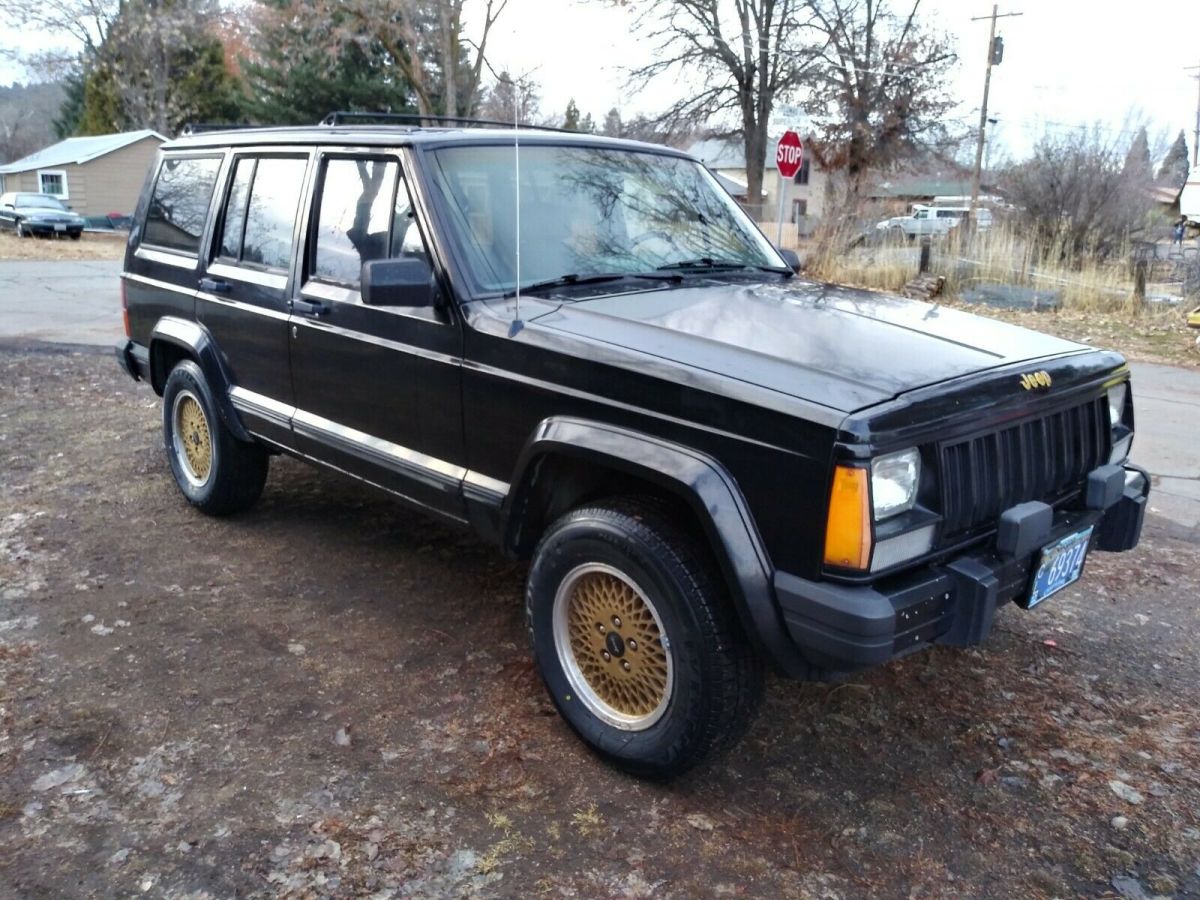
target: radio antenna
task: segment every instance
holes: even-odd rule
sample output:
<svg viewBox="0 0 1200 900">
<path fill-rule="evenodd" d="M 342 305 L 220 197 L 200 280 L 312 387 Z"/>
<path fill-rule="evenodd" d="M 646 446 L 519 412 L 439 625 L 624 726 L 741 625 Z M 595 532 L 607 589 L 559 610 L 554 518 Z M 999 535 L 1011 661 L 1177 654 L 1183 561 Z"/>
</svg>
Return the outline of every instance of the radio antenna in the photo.
<svg viewBox="0 0 1200 900">
<path fill-rule="evenodd" d="M 512 81 L 514 93 L 514 117 L 513 121 L 514 149 L 515 216 L 516 241 L 515 239 L 515 316 L 510 326 L 509 337 L 515 337 L 524 327 L 520 311 L 521 269 L 521 193 L 519 150 L 519 130 L 521 91 L 519 82 Z"/>
</svg>

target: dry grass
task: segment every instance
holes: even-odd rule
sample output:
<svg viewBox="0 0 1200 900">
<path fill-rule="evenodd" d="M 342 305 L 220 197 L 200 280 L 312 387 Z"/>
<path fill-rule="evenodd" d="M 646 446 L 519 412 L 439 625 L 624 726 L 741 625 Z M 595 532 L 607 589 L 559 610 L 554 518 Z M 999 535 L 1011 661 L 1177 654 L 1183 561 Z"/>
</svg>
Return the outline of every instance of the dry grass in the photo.
<svg viewBox="0 0 1200 900">
<path fill-rule="evenodd" d="M 0 260 L 82 260 L 101 259 L 105 260 L 120 259 L 124 252 L 127 235 L 122 232 L 111 234 L 85 233 L 78 242 L 64 238 L 45 239 L 41 238 L 20 238 L 11 232 L 1 232 L 0 237 Z"/>
<path fill-rule="evenodd" d="M 1127 262 L 1131 253 L 1121 252 L 1111 261 L 1065 253 L 1050 253 L 1051 262 L 1037 261 L 1028 242 L 1016 227 L 997 223 L 992 229 L 963 238 L 934 239 L 932 271 L 946 276 L 946 291 L 952 297 L 980 283 L 1014 284 L 1057 293 L 1065 309 L 1119 311 L 1133 309 L 1134 276 Z M 808 270 L 823 280 L 883 290 L 899 291 L 914 276 L 918 250 L 915 244 L 902 237 L 889 236 L 880 241 L 854 242 L 857 232 L 845 227 L 836 227 L 816 237 L 809 247 Z"/>
<path fill-rule="evenodd" d="M 1186 327 L 1185 314 L 1195 303 L 1151 304 L 1136 302 L 1129 250 L 1112 261 L 1066 255 L 1052 265 L 1036 261 L 1024 237 L 1014 228 L 999 224 L 962 242 L 936 239 L 932 251 L 931 272 L 945 277 L 944 302 L 959 306 L 963 293 L 981 284 L 1017 285 L 1057 295 L 1062 307 L 1054 313 L 1002 309 L 980 304 L 965 304 L 971 311 L 1090 344 L 1117 348 L 1130 359 L 1200 367 L 1200 348 L 1197 330 Z M 852 244 L 856 231 L 836 228 L 813 238 L 807 249 L 807 271 L 819 280 L 899 293 L 916 274 L 919 248 L 903 238 Z M 1150 285 L 1152 293 L 1169 285 Z"/>
</svg>

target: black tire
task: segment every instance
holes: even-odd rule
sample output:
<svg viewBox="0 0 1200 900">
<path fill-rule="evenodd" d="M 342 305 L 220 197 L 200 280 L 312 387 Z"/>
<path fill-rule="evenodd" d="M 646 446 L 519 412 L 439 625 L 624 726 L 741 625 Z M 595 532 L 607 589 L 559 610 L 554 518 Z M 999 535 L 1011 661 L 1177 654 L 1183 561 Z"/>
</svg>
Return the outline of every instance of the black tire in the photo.
<svg viewBox="0 0 1200 900">
<path fill-rule="evenodd" d="M 268 453 L 261 445 L 240 441 L 230 432 L 221 419 L 211 389 L 200 368 L 194 361 L 185 359 L 177 364 L 168 377 L 163 394 L 163 425 L 164 445 L 176 483 L 188 502 L 206 514 L 220 516 L 241 512 L 251 507 L 261 494 L 268 471 Z"/>
<path fill-rule="evenodd" d="M 69 235 L 70 239 L 76 241 L 80 240 L 82 236 L 82 232 L 70 232 Z"/>
<path fill-rule="evenodd" d="M 746 640 L 706 547 L 677 524 L 666 508 L 650 501 L 619 499 L 569 512 L 550 526 L 538 545 L 528 577 L 526 595 L 527 622 L 536 663 L 552 699 L 565 720 L 590 747 L 614 765 L 638 776 L 664 778 L 681 774 L 713 752 L 729 746 L 744 733 L 758 707 L 763 691 L 763 665 Z M 632 613 L 612 630 L 619 640 L 605 633 L 601 648 L 583 646 L 577 654 L 574 642 L 592 643 L 592 618 L 604 618 L 598 607 L 578 606 L 578 589 L 594 590 L 585 579 L 598 579 L 595 596 L 608 596 L 609 587 L 628 598 L 642 597 L 651 613 Z M 630 702 L 616 680 L 640 677 L 627 664 L 640 665 L 648 658 L 636 652 L 656 651 L 659 682 L 667 687 L 656 695 L 652 688 L 645 704 L 620 726 L 607 718 L 629 713 L 607 704 L 603 692 L 620 704 Z M 667 640 L 655 643 L 635 622 L 658 626 Z M 647 638 L 639 648 L 632 639 L 639 634 Z M 626 673 L 607 668 L 620 664 Z M 592 681 L 581 670 L 589 666 Z M 600 656 L 613 650 L 606 662 Z"/>
</svg>

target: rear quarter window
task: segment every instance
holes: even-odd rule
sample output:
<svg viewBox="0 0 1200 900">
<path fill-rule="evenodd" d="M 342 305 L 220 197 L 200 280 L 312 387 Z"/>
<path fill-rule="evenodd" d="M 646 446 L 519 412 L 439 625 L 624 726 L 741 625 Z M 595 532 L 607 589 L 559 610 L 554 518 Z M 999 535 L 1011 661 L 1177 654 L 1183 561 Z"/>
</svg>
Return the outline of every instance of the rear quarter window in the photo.
<svg viewBox="0 0 1200 900">
<path fill-rule="evenodd" d="M 198 253 L 210 202 L 221 163 L 220 156 L 164 158 L 152 192 L 143 233 L 143 243 L 194 254 Z"/>
</svg>

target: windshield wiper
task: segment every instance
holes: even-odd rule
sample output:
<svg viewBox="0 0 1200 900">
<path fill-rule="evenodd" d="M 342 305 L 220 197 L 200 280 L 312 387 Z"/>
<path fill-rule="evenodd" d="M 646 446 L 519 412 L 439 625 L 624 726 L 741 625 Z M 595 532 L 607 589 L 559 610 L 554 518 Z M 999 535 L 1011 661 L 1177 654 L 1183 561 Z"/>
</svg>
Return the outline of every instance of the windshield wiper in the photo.
<svg viewBox="0 0 1200 900">
<path fill-rule="evenodd" d="M 522 293 L 531 292 L 557 287 L 594 284 L 630 279 L 669 280 L 679 280 L 680 276 L 673 273 L 614 273 L 583 275 L 576 273 L 570 273 L 554 278 L 519 286 Z M 515 296 L 516 289 L 505 292 L 504 298 Z"/>
<path fill-rule="evenodd" d="M 731 260 L 725 260 L 709 257 L 699 257 L 694 259 L 682 260 L 657 267 L 657 271 L 692 269 L 699 269 L 712 271 L 750 269 L 774 273 L 790 275 L 794 274 L 790 268 L 745 263 Z"/>
</svg>

